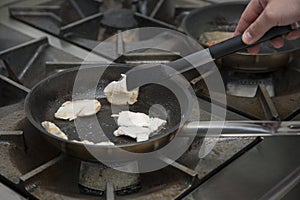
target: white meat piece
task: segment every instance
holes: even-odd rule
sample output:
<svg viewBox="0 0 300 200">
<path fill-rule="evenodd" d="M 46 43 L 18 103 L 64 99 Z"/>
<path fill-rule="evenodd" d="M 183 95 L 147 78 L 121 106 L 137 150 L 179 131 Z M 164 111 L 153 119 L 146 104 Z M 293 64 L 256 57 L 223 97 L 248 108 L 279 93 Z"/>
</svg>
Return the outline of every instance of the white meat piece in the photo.
<svg viewBox="0 0 300 200">
<path fill-rule="evenodd" d="M 75 119 L 79 116 L 89 116 L 95 114 L 100 110 L 101 106 L 100 102 L 98 100 L 94 99 L 90 100 L 87 99 L 85 100 L 67 101 L 64 103 L 62 105 L 57 111 L 55 114 L 55 118 L 67 120 L 71 121 Z"/>
<path fill-rule="evenodd" d="M 166 120 L 163 120 L 159 118 L 150 118 L 150 122 L 149 129 L 152 131 L 150 132 L 155 132 L 161 130 L 163 127 L 167 122 Z"/>
<path fill-rule="evenodd" d="M 217 31 L 213 31 L 211 32 L 204 32 L 204 33 L 200 35 L 199 39 L 200 43 L 201 43 L 207 46 L 211 46 L 215 44 L 219 43 L 227 39 L 229 39 L 233 37 L 234 36 L 234 32 Z"/>
<path fill-rule="evenodd" d="M 129 91 L 127 90 L 126 81 L 126 75 L 122 74 L 122 78 L 123 77 L 120 81 L 114 81 L 107 85 L 104 90 L 104 93 L 107 98 L 108 102 L 114 105 L 126 105 L 128 104 L 131 105 L 138 101 L 137 100 L 138 96 L 139 88 L 133 89 L 135 90 Z"/>
<path fill-rule="evenodd" d="M 125 126 L 129 127 L 133 126 L 148 127 L 150 124 L 150 120 L 149 116 L 143 113 L 127 111 L 121 111 L 119 114 L 117 122 L 118 124 L 118 126 Z"/>
<path fill-rule="evenodd" d="M 136 139 L 137 142 L 141 142 L 149 140 L 149 135 L 151 134 L 146 133 L 148 134 L 140 134 L 142 133 L 138 134 L 137 138 Z"/>
<path fill-rule="evenodd" d="M 136 139 L 137 142 L 140 142 L 149 140 L 149 138 L 150 134 L 155 133 L 156 133 L 163 128 L 163 126 L 167 123 L 166 120 L 163 120 L 159 118 L 151 118 L 147 115 L 143 113 L 127 111 L 122 111 L 117 115 L 113 114 L 112 117 L 118 117 L 118 118 L 117 122 L 119 127 L 114 133 L 115 136 L 120 136 L 124 135 Z"/>
<path fill-rule="evenodd" d="M 71 140 L 74 142 L 84 144 L 95 144 L 93 142 L 86 140 L 78 141 L 80 140 Z"/>
<path fill-rule="evenodd" d="M 59 129 L 61 128 L 57 127 L 54 123 L 47 121 L 42 122 L 41 124 L 45 129 L 48 132 L 54 135 L 63 139 L 68 140 L 68 138 L 66 134 Z"/>
<path fill-rule="evenodd" d="M 109 141 L 105 141 L 97 143 L 96 143 L 86 140 L 78 141 L 80 140 L 71 140 L 74 142 L 84 144 L 99 145 L 107 146 L 111 145 L 115 145 L 115 144 Z"/>
<path fill-rule="evenodd" d="M 96 143 L 96 145 L 110 146 L 114 146 L 115 144 L 113 142 L 109 141 L 102 141 L 104 142 Z"/>
<path fill-rule="evenodd" d="M 135 126 L 128 127 L 120 126 L 115 132 L 114 130 L 114 135 L 117 136 L 128 136 L 133 138 L 136 139 L 137 142 L 140 142 L 149 140 L 149 136 L 151 132 L 152 131 L 148 128 Z"/>
</svg>

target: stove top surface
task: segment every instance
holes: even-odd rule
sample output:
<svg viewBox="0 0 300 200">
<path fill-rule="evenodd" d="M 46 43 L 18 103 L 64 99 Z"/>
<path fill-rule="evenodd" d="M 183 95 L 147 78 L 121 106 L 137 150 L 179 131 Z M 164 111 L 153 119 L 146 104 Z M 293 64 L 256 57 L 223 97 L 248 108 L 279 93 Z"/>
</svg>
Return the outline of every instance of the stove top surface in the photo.
<svg viewBox="0 0 300 200">
<path fill-rule="evenodd" d="M 220 2 L 216 1 L 188 0 L 188 1 L 177 0 L 175 6 L 173 1 L 136 1 L 110 1 L 78 0 L 42 1 L 28 0 L 24 1 L 8 0 L 0 4 L 0 124 L 0 181 L 0 197 L 6 198 L 13 193 L 32 199 L 192 199 L 268 199 L 279 194 L 286 199 L 297 199 L 300 193 L 298 182 L 300 175 L 299 169 L 300 159 L 298 144 L 300 139 L 295 136 L 270 138 L 252 137 L 221 137 L 208 155 L 203 158 L 198 156 L 202 141 L 202 137 L 196 137 L 189 149 L 177 161 L 163 160 L 170 165 L 160 170 L 140 174 L 140 189 L 134 193 L 123 195 L 114 192 L 114 185 L 107 184 L 105 193 L 100 197 L 80 193 L 78 186 L 82 161 L 64 154 L 47 142 L 26 118 L 23 107 L 25 96 L 36 83 L 51 74 L 73 67 L 80 66 L 88 55 L 93 62 L 86 65 L 99 65 L 108 62 L 113 58 L 120 57 L 114 62 L 132 65 L 143 63 L 165 63 L 177 59 L 181 56 L 162 52 L 136 52 L 129 54 L 123 54 L 130 49 L 134 49 L 138 43 L 159 45 L 163 40 L 168 45 L 172 45 L 168 38 L 173 37 L 171 33 L 162 34 L 155 38 L 139 38 L 122 36 L 106 43 L 107 52 L 89 52 L 108 36 L 121 32 L 117 27 L 103 28 L 101 22 L 108 9 L 121 8 L 132 9 L 138 27 L 152 26 L 182 31 L 181 24 L 183 18 L 193 9 Z M 299 120 L 298 74 L 300 65 L 300 59 L 295 59 L 286 69 L 259 77 L 247 76 L 242 79 L 239 72 L 221 71 L 227 91 L 227 112 L 226 120 Z M 198 102 L 201 114 L 201 120 L 211 120 L 211 105 L 208 92 L 201 76 L 189 73 L 186 74 L 198 96 Z M 246 91 L 247 97 L 238 96 Z M 215 139 L 209 139 L 208 143 L 213 143 Z M 224 105 L 218 104 L 219 108 L 224 109 Z M 195 51 L 197 47 L 190 47 Z"/>
</svg>

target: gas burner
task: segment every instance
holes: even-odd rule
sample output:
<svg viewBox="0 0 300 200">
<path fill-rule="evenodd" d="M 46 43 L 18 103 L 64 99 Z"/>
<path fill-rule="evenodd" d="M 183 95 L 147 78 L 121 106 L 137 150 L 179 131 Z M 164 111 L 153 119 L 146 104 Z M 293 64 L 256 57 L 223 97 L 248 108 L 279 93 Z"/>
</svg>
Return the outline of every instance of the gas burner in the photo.
<svg viewBox="0 0 300 200">
<path fill-rule="evenodd" d="M 131 194 L 139 191 L 140 187 L 140 175 L 137 173 L 128 173 L 124 172 L 108 167 L 103 164 L 99 163 L 95 163 L 81 162 L 79 178 L 79 189 L 81 193 L 92 195 L 102 196 L 105 192 L 105 191 L 110 189 L 107 187 L 112 187 L 115 193 L 119 195 Z M 129 165 L 124 167 L 130 167 L 130 163 Z M 117 166 L 120 167 L 122 166 Z"/>
<path fill-rule="evenodd" d="M 227 98 L 227 107 L 231 110 L 251 119 L 270 120 L 289 120 L 296 116 L 300 111 L 299 103 L 300 99 L 300 90 L 299 88 L 300 84 L 299 75 L 300 71 L 296 67 L 299 61 L 297 59 L 280 70 L 271 72 L 254 74 L 250 73 L 222 70 L 221 71 L 224 82 L 226 86 Z M 199 97 L 209 100 L 209 93 L 202 78 L 197 78 L 198 82 L 192 83 Z M 207 76 L 213 78 L 214 72 L 210 72 Z M 300 54 L 297 51 L 295 55 Z"/>
<path fill-rule="evenodd" d="M 138 26 L 138 23 L 134 16 L 134 11 L 127 9 L 115 9 L 104 13 L 101 22 L 102 25 L 106 27 L 121 30 L 125 30 L 134 28 Z"/>
<path fill-rule="evenodd" d="M 137 27 L 159 27 L 176 30 L 176 27 L 159 20 L 155 19 L 151 16 L 144 15 L 136 11 L 137 9 L 133 7 L 135 1 L 105 1 L 100 3 L 98 2 L 89 0 L 85 6 L 82 6 L 83 1 L 79 1 L 73 4 L 72 5 L 72 9 L 67 9 L 61 4 L 57 5 L 57 2 L 51 1 L 45 4 L 32 5 L 24 7 L 20 6 L 15 6 L 10 8 L 10 15 L 14 18 L 28 24 L 41 30 L 52 34 L 79 46 L 88 50 L 92 50 L 101 42 L 113 35 L 121 31 Z M 123 42 L 133 42 L 137 40 L 135 36 L 126 36 Z M 108 49 L 115 49 L 115 39 L 108 44 Z M 153 12 L 157 13 L 163 5 L 158 5 Z M 66 9 L 68 14 L 60 15 L 62 14 L 57 11 Z M 111 3 L 117 3 L 118 6 L 112 9 Z M 76 18 L 71 18 L 68 16 L 79 16 Z M 159 1 L 162 3 L 168 1 Z M 101 56 L 107 56 L 100 53 Z"/>
<path fill-rule="evenodd" d="M 163 21 L 169 23 L 174 24 L 175 8 L 175 3 L 177 3 L 176 1 L 172 0 L 140 0 L 139 2 L 138 0 L 138 5 L 139 11 L 143 14 Z"/>
<path fill-rule="evenodd" d="M 120 9 L 116 9 L 110 10 L 104 13 L 100 23 L 102 25 L 99 29 L 97 41 L 103 41 L 108 38 L 116 34 L 120 31 L 128 30 L 134 28 L 138 27 L 138 22 L 135 16 L 135 15 L 134 11 L 128 9 L 124 9 L 122 8 Z M 131 37 L 126 37 L 125 40 L 126 42 L 130 42 L 134 40 L 137 36 L 129 36 Z"/>
<path fill-rule="evenodd" d="M 229 71 L 225 76 L 226 88 L 226 93 L 233 96 L 242 97 L 249 97 L 251 98 L 256 96 L 259 86 L 260 85 L 264 85 L 270 97 L 272 97 L 275 95 L 274 84 L 272 73 L 262 73 L 256 74 L 250 73 L 233 72 Z"/>
<path fill-rule="evenodd" d="M 16 17 L 21 16 L 20 20 L 25 21 L 30 24 L 36 27 L 41 28 L 45 30 L 55 34 L 59 34 L 59 28 L 66 25 L 81 19 L 99 12 L 100 3 L 96 1 L 90 0 L 67 0 L 51 1 L 51 0 L 45 2 L 41 1 L 31 6 L 15 6 L 10 9 L 11 15 Z"/>
<path fill-rule="evenodd" d="M 120 9 L 122 8 L 131 9 L 136 0 L 102 0 L 102 3 L 100 8 L 98 9 L 102 12 L 104 12 L 115 9 Z"/>
<path fill-rule="evenodd" d="M 46 76 L 45 67 L 45 61 L 57 60 L 57 59 L 66 61 L 75 60 L 79 61 L 82 60 L 72 55 L 62 51 L 50 45 L 46 37 L 41 37 L 43 38 L 34 39 L 9 48 L 4 51 L 0 51 L 0 64 L 2 69 L 2 73 L 7 74 L 9 78 L 15 81 L 24 85 L 29 88 L 33 87 L 38 81 L 42 80 Z"/>
</svg>

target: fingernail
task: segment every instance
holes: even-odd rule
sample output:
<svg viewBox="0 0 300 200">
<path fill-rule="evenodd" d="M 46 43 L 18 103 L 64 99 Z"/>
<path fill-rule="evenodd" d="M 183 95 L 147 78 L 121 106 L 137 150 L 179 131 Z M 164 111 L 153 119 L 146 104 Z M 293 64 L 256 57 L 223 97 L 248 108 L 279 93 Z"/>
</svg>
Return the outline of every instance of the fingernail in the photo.
<svg viewBox="0 0 300 200">
<path fill-rule="evenodd" d="M 251 33 L 247 31 L 247 33 L 246 31 L 243 35 L 243 38 L 244 42 L 249 43 L 250 43 L 253 38 L 251 34 L 249 34 Z"/>
</svg>

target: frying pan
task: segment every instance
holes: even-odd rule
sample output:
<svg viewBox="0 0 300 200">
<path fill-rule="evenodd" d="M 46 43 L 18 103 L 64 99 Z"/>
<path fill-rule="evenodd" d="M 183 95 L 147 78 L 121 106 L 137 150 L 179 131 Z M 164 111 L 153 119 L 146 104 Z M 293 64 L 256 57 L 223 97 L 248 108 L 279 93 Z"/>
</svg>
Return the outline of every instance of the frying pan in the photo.
<svg viewBox="0 0 300 200">
<path fill-rule="evenodd" d="M 226 3 L 221 3 L 194 10 L 183 20 L 183 27 L 187 34 L 188 34 L 200 42 L 205 47 L 204 41 L 199 41 L 198 39 L 203 33 L 213 31 L 223 31 L 234 32 L 236 26 L 243 11 L 247 5 L 247 2 L 230 2 Z M 273 48 L 269 43 L 264 43 L 261 45 L 261 49 L 259 53 L 255 55 L 251 55 L 245 51 L 241 51 L 216 60 L 216 65 L 233 69 L 237 71 L 250 72 L 256 73 L 257 72 L 267 72 L 274 71 L 288 64 L 293 58 L 293 52 L 299 49 L 300 45 L 300 39 L 292 41 L 285 41 L 285 44 L 282 48 L 278 49 Z"/>
<path fill-rule="evenodd" d="M 165 109 L 164 113 L 160 108 L 154 109 L 148 115 L 166 119 L 167 123 L 164 130 L 163 129 L 147 141 L 137 143 L 135 140 L 125 136 L 121 137 L 115 137 L 112 132 L 117 129 L 117 124 L 111 116 L 112 112 L 111 105 L 107 102 L 103 92 L 104 87 L 111 82 L 120 78 L 120 74 L 126 73 L 131 67 L 119 67 L 115 66 L 106 68 L 91 68 L 81 69 L 81 79 L 89 82 L 90 78 L 94 78 L 98 76 L 99 72 L 103 74 L 100 81 L 97 84 L 95 95 L 97 99 L 101 102 L 102 106 L 96 117 L 103 131 L 101 132 L 91 132 L 95 124 L 91 117 L 82 117 L 75 120 L 82 120 L 83 126 L 76 128 L 83 128 L 84 136 L 80 138 L 75 127 L 74 121 L 59 120 L 54 118 L 54 114 L 63 103 L 72 99 L 72 93 L 79 68 L 70 69 L 50 76 L 40 82 L 30 91 L 25 100 L 25 110 L 28 120 L 39 130 L 37 133 L 42 135 L 51 143 L 64 152 L 70 155 L 86 161 L 97 162 L 97 160 L 90 152 L 96 153 L 107 161 L 112 162 L 128 161 L 128 158 L 114 147 L 117 147 L 130 152 L 141 153 L 152 152 L 168 144 L 179 131 L 183 132 L 184 137 L 191 136 L 197 131 L 204 132 L 208 129 L 215 130 L 216 134 L 221 131 L 229 133 L 228 136 L 263 136 L 284 135 L 295 135 L 299 134 L 299 127 L 300 122 L 276 122 L 261 121 L 257 122 L 253 121 L 229 122 L 209 122 L 205 121 L 195 122 L 187 122 L 192 110 L 190 97 L 185 87 L 176 87 L 176 90 L 171 90 L 164 86 L 156 84 L 150 84 L 140 87 L 138 102 L 129 107 L 131 111 L 147 113 L 152 106 L 159 104 Z M 69 140 L 64 140 L 49 133 L 40 125 L 45 119 L 54 123 L 69 137 Z M 105 146 L 77 143 L 70 140 L 87 140 L 97 143 L 101 141 L 107 141 L 107 137 L 116 146 Z M 90 95 L 90 91 L 83 88 L 80 98 L 84 99 Z M 199 134 L 200 138 L 206 134 Z M 114 160 L 110 160 L 113 154 Z M 233 133 L 241 133 L 237 135 Z"/>
<path fill-rule="evenodd" d="M 103 90 L 107 84 L 120 78 L 120 74 L 125 74 L 129 67 L 115 67 L 108 67 L 105 71 L 101 68 L 92 68 L 82 69 L 83 77 L 81 78 L 88 80 L 96 74 L 103 73 L 101 79 L 97 84 L 96 97 L 100 102 L 102 107 L 96 116 L 104 132 L 98 133 L 91 132 L 94 125 L 89 117 L 82 117 L 75 120 L 81 120 L 86 126 L 81 127 L 83 132 L 88 133 L 84 137 L 80 139 L 75 127 L 74 121 L 59 120 L 54 118 L 54 114 L 63 102 L 72 100 L 72 93 L 78 69 L 72 69 L 61 72 L 48 77 L 36 85 L 27 96 L 25 102 L 25 109 L 26 115 L 29 120 L 47 140 L 68 154 L 87 161 L 96 161 L 83 144 L 77 143 L 70 140 L 88 140 L 97 143 L 101 141 L 107 141 L 103 136 L 104 133 L 108 139 L 115 144 L 115 146 L 127 151 L 138 153 L 151 152 L 167 144 L 172 138 L 181 124 L 184 115 L 188 116 L 190 111 L 189 107 L 191 102 L 189 101 L 188 96 L 183 96 L 186 92 L 182 89 L 178 88 L 178 92 L 185 100 L 180 102 L 174 93 L 165 87 L 157 84 L 146 85 L 140 88 L 138 102 L 130 106 L 130 110 L 136 112 L 142 112 L 147 114 L 151 106 L 159 104 L 165 108 L 165 113 L 158 109 L 152 109 L 152 115 L 166 120 L 168 124 L 158 134 L 152 137 L 147 141 L 138 143 L 133 139 L 125 136 L 117 137 L 113 136 L 113 131 L 118 127 L 115 121 L 111 116 L 112 112 L 111 106 L 107 101 L 104 95 Z M 68 141 L 59 138 L 47 132 L 40 124 L 46 120 L 52 122 L 58 126 L 68 137 Z M 117 153 L 113 147 L 96 145 L 86 145 L 93 151 L 108 157 L 113 154 L 122 161 L 123 155 L 116 156 Z M 90 95 L 88 89 L 84 92 L 80 94 L 83 98 Z"/>
</svg>

